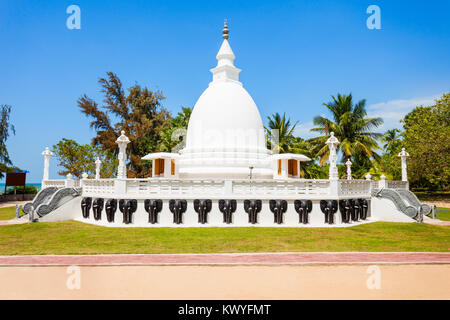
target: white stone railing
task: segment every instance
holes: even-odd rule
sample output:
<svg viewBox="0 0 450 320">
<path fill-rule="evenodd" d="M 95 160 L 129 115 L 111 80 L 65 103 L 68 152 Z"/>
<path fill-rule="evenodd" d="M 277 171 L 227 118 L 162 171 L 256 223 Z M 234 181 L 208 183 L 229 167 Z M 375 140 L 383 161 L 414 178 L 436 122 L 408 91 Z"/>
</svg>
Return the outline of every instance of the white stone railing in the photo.
<svg viewBox="0 0 450 320">
<path fill-rule="evenodd" d="M 41 188 L 43 189 L 49 187 L 56 187 L 61 188 L 65 187 L 65 180 L 58 180 L 54 179 L 52 180 L 44 180 L 43 179 Z"/>
<path fill-rule="evenodd" d="M 276 180 L 255 180 L 251 182 L 248 180 L 234 180 L 232 183 L 232 193 L 242 195 L 262 195 L 285 196 L 311 195 L 313 196 L 328 195 L 330 192 L 330 188 L 329 180 L 282 180 L 284 181 Z"/>
<path fill-rule="evenodd" d="M 398 189 L 404 189 L 408 190 L 409 188 L 409 186 L 408 181 L 403 181 L 390 180 L 386 181 L 387 188 Z"/>
<path fill-rule="evenodd" d="M 94 180 L 88 179 L 84 179 L 82 184 L 83 186 L 83 195 L 91 195 L 102 194 L 107 195 L 111 194 L 111 195 L 115 193 L 115 179 L 100 179 Z"/>
<path fill-rule="evenodd" d="M 339 195 L 342 196 L 370 196 L 371 183 L 375 181 L 361 180 L 339 180 Z"/>
<path fill-rule="evenodd" d="M 336 180 L 338 186 L 337 193 L 331 191 L 330 181 L 325 179 L 312 180 L 300 179 L 278 180 L 269 179 L 245 180 L 190 180 L 151 178 L 145 179 L 127 179 L 123 180 L 109 179 L 95 179 L 73 180 L 74 187 L 82 186 L 82 196 L 101 197 L 133 197 L 140 198 L 155 197 L 166 198 L 181 197 L 191 198 L 215 197 L 219 198 L 232 197 L 237 199 L 249 197 L 268 196 L 275 198 L 298 198 L 321 199 L 341 197 L 369 197 L 372 189 L 379 188 L 379 181 L 359 180 Z M 408 189 L 408 181 L 386 181 L 386 188 L 403 189 Z M 43 180 L 43 187 L 55 186 L 63 188 L 68 180 Z"/>
</svg>

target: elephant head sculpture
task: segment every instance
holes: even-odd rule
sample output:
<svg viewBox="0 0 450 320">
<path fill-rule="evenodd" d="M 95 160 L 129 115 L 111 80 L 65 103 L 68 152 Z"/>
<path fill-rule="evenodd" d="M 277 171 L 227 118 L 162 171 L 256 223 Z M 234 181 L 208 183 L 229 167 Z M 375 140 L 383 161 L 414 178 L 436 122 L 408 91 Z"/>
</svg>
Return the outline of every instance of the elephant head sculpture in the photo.
<svg viewBox="0 0 450 320">
<path fill-rule="evenodd" d="M 299 223 L 308 224 L 309 222 L 309 214 L 312 210 L 312 201 L 310 200 L 295 200 L 294 203 L 294 207 L 296 211 L 299 215 Z"/>
<path fill-rule="evenodd" d="M 352 209 L 353 209 L 351 213 L 351 220 L 354 221 L 358 221 L 360 214 L 360 204 L 358 200 L 356 199 L 351 199 Z"/>
<path fill-rule="evenodd" d="M 342 222 L 344 223 L 348 223 L 350 222 L 350 218 L 353 211 L 353 205 L 350 199 L 346 199 L 344 200 L 340 200 L 339 203 L 339 209 L 341 213 Z"/>
<path fill-rule="evenodd" d="M 207 214 L 211 211 L 212 207 L 212 201 L 208 199 L 197 199 L 195 200 L 194 201 L 194 209 L 198 214 L 198 222 L 202 224 L 206 224 L 207 222 Z"/>
<path fill-rule="evenodd" d="M 114 222 L 115 214 L 115 213 L 117 209 L 117 200 L 115 199 L 109 199 L 108 201 L 107 199 L 105 206 L 105 210 L 107 218 L 107 221 L 111 223 L 112 222 Z"/>
<path fill-rule="evenodd" d="M 101 215 L 103 208 L 104 203 L 104 199 L 102 198 L 97 198 L 95 199 L 94 200 L 92 206 L 94 218 L 96 220 L 101 220 Z"/>
<path fill-rule="evenodd" d="M 132 215 L 137 209 L 137 200 L 133 199 L 121 199 L 119 202 L 119 208 L 120 210 L 123 214 L 123 223 L 128 224 L 132 223 Z"/>
<path fill-rule="evenodd" d="M 368 201 L 365 199 L 358 199 L 358 200 L 360 207 L 360 217 L 362 220 L 366 220 L 367 219 L 368 211 Z"/>
<path fill-rule="evenodd" d="M 244 208 L 245 212 L 247 212 L 249 216 L 249 223 L 254 224 L 258 223 L 257 222 L 257 216 L 259 212 L 260 212 L 262 208 L 262 204 L 261 200 L 245 200 L 244 203 Z"/>
<path fill-rule="evenodd" d="M 92 198 L 88 197 L 87 198 L 83 198 L 81 202 L 81 206 L 83 218 L 89 218 L 89 214 L 92 202 Z"/>
<path fill-rule="evenodd" d="M 274 223 L 278 224 L 282 224 L 283 222 L 283 215 L 287 210 L 287 201 L 285 200 L 270 200 L 269 202 L 269 206 L 271 211 L 274 215 Z"/>
<path fill-rule="evenodd" d="M 237 204 L 236 200 L 219 200 L 218 205 L 219 203 L 219 209 L 223 214 L 223 222 L 227 224 L 231 224 L 232 222 L 232 214 L 236 211 L 237 205 Z"/>
<path fill-rule="evenodd" d="M 337 212 L 338 206 L 337 200 L 321 200 L 320 202 L 320 206 L 321 210 L 325 215 L 325 223 L 329 224 L 333 224 L 334 222 L 334 214 Z"/>
<path fill-rule="evenodd" d="M 172 213 L 174 218 L 173 222 L 176 224 L 181 224 L 182 222 L 182 215 L 187 209 L 187 202 L 188 201 L 179 199 L 175 200 L 173 200 L 173 199 L 169 201 L 169 208 Z"/>
<path fill-rule="evenodd" d="M 158 215 L 162 210 L 163 206 L 163 202 L 162 200 L 154 199 L 147 199 L 144 202 L 144 206 L 145 210 L 149 213 L 149 217 L 148 222 L 152 224 L 156 224 L 158 221 Z"/>
</svg>

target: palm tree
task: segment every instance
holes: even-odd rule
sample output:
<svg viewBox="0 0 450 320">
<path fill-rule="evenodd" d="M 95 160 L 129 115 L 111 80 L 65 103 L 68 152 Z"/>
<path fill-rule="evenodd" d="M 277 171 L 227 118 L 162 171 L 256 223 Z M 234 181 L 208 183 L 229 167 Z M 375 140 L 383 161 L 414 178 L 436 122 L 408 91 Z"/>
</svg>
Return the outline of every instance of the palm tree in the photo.
<svg viewBox="0 0 450 320">
<path fill-rule="evenodd" d="M 265 127 L 267 134 L 267 144 L 269 149 L 274 142 L 276 145 L 271 147 L 278 149 L 276 151 L 279 153 L 286 153 L 291 151 L 295 142 L 295 138 L 293 132 L 298 122 L 292 125 L 291 124 L 290 119 L 286 119 L 285 112 L 282 117 L 278 112 L 268 117 L 268 127 Z"/>
<path fill-rule="evenodd" d="M 332 96 L 332 101 L 324 104 L 332 114 L 332 119 L 321 116 L 316 116 L 313 121 L 317 127 L 310 130 L 315 131 L 325 134 L 310 141 L 315 145 L 316 155 L 320 157 L 320 162 L 322 166 L 327 160 L 329 156 L 329 151 L 328 147 L 325 143 L 328 138 L 329 132 L 333 132 L 340 143 L 337 148 L 342 151 L 344 155 L 344 161 L 347 161 L 353 154 L 357 153 L 367 157 L 379 158 L 378 154 L 374 150 L 382 150 L 379 146 L 376 140 L 380 138 L 382 134 L 371 131 L 383 123 L 382 118 L 369 118 L 366 111 L 364 99 L 354 105 L 352 99 L 352 94 L 344 95 L 338 94 L 337 97 Z"/>
<path fill-rule="evenodd" d="M 384 145 L 383 147 L 385 150 L 391 153 L 390 151 L 400 142 L 400 134 L 399 136 L 400 130 L 398 129 L 390 129 L 392 130 L 387 130 L 384 134 L 382 138 L 382 141 L 386 143 Z"/>
</svg>

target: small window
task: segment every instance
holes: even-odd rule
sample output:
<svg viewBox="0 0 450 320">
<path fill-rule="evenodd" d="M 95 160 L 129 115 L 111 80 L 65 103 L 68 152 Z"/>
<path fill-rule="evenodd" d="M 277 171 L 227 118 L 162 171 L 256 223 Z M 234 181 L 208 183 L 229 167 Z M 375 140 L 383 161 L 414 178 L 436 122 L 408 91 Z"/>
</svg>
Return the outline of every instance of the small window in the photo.
<svg viewBox="0 0 450 320">
<path fill-rule="evenodd" d="M 175 175 L 175 160 L 171 160 L 171 175 Z"/>
<path fill-rule="evenodd" d="M 154 162 L 155 168 L 154 173 L 155 171 L 155 176 L 158 176 L 164 174 L 164 159 L 155 159 Z"/>
<path fill-rule="evenodd" d="M 289 160 L 288 161 L 288 173 L 290 176 L 294 176 L 294 177 L 298 175 L 298 164 L 297 160 L 291 159 Z"/>
<path fill-rule="evenodd" d="M 278 161 L 278 175 L 281 176 L 281 164 L 282 162 L 280 158 Z"/>
</svg>

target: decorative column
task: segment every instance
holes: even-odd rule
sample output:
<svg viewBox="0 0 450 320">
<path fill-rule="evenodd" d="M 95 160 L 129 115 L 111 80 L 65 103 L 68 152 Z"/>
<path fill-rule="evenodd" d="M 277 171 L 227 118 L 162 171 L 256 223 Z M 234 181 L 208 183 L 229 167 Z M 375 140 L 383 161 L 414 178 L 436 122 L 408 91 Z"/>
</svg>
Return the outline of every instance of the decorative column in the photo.
<svg viewBox="0 0 450 320">
<path fill-rule="evenodd" d="M 384 174 L 380 176 L 380 179 L 378 183 L 378 187 L 381 189 L 387 188 L 386 187 L 386 177 Z"/>
<path fill-rule="evenodd" d="M 365 175 L 366 180 L 369 181 L 370 181 L 372 176 L 370 175 L 372 174 L 368 173 Z"/>
<path fill-rule="evenodd" d="M 101 161 L 98 156 L 95 162 L 96 169 L 95 174 L 95 178 L 96 180 L 100 179 L 100 169 L 102 161 Z"/>
<path fill-rule="evenodd" d="M 74 187 L 74 181 L 72 180 L 72 176 L 73 177 L 71 173 L 68 173 L 66 177 L 65 186 L 65 187 L 69 188 L 67 187 Z"/>
<path fill-rule="evenodd" d="M 43 176 L 43 180 L 48 180 L 49 178 L 49 163 L 50 157 L 54 154 L 48 149 L 50 148 L 46 147 L 42 154 L 44 157 L 44 167 Z"/>
<path fill-rule="evenodd" d="M 338 178 L 337 159 L 337 147 L 339 143 L 338 139 L 334 136 L 334 132 L 331 132 L 329 138 L 326 142 L 329 148 L 330 153 L 329 158 L 330 163 L 329 172 L 330 193 L 330 197 L 339 197 L 339 193 L 340 191 Z"/>
<path fill-rule="evenodd" d="M 347 167 L 347 180 L 352 180 L 351 170 L 352 162 L 351 163 L 350 159 L 348 159 L 345 164 Z"/>
<path fill-rule="evenodd" d="M 116 141 L 119 147 L 119 151 L 118 158 L 119 161 L 117 178 L 120 179 L 126 179 L 127 177 L 126 164 L 126 150 L 127 144 L 131 142 L 130 141 L 126 135 L 125 137 L 125 131 L 121 131 L 121 135 Z"/>
<path fill-rule="evenodd" d="M 119 147 L 119 151 L 118 158 L 119 161 L 117 178 L 114 182 L 114 189 L 116 194 L 122 195 L 126 194 L 126 180 L 127 176 L 126 163 L 126 145 L 131 142 L 126 135 L 125 137 L 125 131 L 121 131 L 121 135 L 116 141 Z"/>
<path fill-rule="evenodd" d="M 401 161 L 402 177 L 402 181 L 407 181 L 407 169 L 406 158 L 409 157 L 409 153 L 406 152 L 404 147 L 403 149 L 402 147 L 402 151 L 398 154 L 398 157 L 401 157 Z"/>
<path fill-rule="evenodd" d="M 329 180 L 338 180 L 337 158 L 337 147 L 339 143 L 338 139 L 334 136 L 334 132 L 330 132 L 330 137 L 326 142 L 327 146 L 328 145 L 330 152 L 329 158 L 330 162 L 329 175 Z"/>
</svg>

